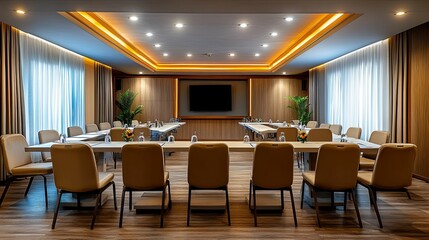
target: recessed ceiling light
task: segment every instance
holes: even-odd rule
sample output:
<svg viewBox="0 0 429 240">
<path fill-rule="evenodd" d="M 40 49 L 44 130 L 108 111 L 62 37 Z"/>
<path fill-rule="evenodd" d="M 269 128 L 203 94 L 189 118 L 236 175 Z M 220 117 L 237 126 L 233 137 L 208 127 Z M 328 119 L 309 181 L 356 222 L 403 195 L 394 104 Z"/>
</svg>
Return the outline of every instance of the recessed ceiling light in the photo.
<svg viewBox="0 0 429 240">
<path fill-rule="evenodd" d="M 239 27 L 244 28 L 248 27 L 248 24 L 246 23 L 241 23 L 240 22 Z"/>
<path fill-rule="evenodd" d="M 276 32 L 272 32 L 271 31 L 270 36 L 274 37 L 278 36 L 278 33 Z"/>
<path fill-rule="evenodd" d="M 148 32 L 147 31 L 146 36 L 150 37 L 154 35 L 153 34 L 152 32 Z"/>
<path fill-rule="evenodd" d="M 188 52 L 187 57 L 192 57 L 192 55 L 193 54 L 189 53 Z"/>
<path fill-rule="evenodd" d="M 129 19 L 131 21 L 137 21 L 138 19 L 138 17 L 136 16 L 130 16 Z"/>
<path fill-rule="evenodd" d="M 157 48 L 160 48 L 161 46 L 161 44 L 157 43 L 153 45 Z"/>
<path fill-rule="evenodd" d="M 139 74 L 143 74 L 142 70 L 141 72 L 140 70 Z"/>
<path fill-rule="evenodd" d="M 283 75 L 286 75 L 286 72 L 282 72 Z"/>
<path fill-rule="evenodd" d="M 163 56 L 166 57 L 170 54 L 167 53 L 163 53 Z"/>
<path fill-rule="evenodd" d="M 290 22 L 294 20 L 294 18 L 292 17 L 287 17 L 286 16 L 285 21 Z"/>
<path fill-rule="evenodd" d="M 234 57 L 235 55 L 235 53 L 229 53 L 230 58 L 231 57 Z"/>
<path fill-rule="evenodd" d="M 263 46 L 261 47 L 267 48 L 269 45 L 265 43 L 260 45 Z"/>
<path fill-rule="evenodd" d="M 27 12 L 26 11 L 21 9 L 17 9 L 15 12 L 19 14 L 23 15 Z"/>
<path fill-rule="evenodd" d="M 261 55 L 259 53 L 255 53 L 254 55 L 255 57 L 259 57 Z"/>
<path fill-rule="evenodd" d="M 398 11 L 400 12 L 397 12 L 393 15 L 399 16 L 404 15 L 407 13 L 403 11 Z"/>
<path fill-rule="evenodd" d="M 184 24 L 182 23 L 176 23 L 175 26 L 177 28 L 183 28 L 184 26 Z"/>
</svg>

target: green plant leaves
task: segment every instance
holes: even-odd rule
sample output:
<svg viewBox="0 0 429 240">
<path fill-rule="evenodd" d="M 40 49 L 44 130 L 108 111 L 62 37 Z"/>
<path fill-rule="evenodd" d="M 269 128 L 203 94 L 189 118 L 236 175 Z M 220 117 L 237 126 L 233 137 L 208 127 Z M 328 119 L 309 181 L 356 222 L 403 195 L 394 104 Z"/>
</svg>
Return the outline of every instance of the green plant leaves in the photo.
<svg viewBox="0 0 429 240">
<path fill-rule="evenodd" d="M 131 110 L 131 107 L 134 100 L 137 95 L 137 93 L 132 93 L 129 89 L 124 92 L 120 93 L 119 96 L 118 100 L 116 101 L 116 105 L 117 105 L 121 112 L 116 118 L 125 124 L 127 124 L 130 126 L 132 121 L 136 115 L 141 114 L 143 107 L 142 105 L 139 105 L 134 108 L 134 110 Z"/>
<path fill-rule="evenodd" d="M 297 114 L 298 119 L 302 124 L 306 125 L 310 119 L 312 114 L 309 110 L 308 96 L 303 96 L 305 97 L 299 96 L 297 96 L 293 97 L 289 96 L 289 99 L 295 102 L 295 106 L 287 106 L 290 108 L 294 110 Z"/>
</svg>

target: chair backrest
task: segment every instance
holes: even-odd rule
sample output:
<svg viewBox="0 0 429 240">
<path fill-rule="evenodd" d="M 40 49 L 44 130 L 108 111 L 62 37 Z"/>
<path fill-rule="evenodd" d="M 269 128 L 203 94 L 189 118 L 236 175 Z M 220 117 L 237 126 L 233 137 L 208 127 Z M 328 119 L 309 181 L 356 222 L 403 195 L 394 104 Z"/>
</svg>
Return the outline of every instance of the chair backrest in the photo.
<svg viewBox="0 0 429 240">
<path fill-rule="evenodd" d="M 54 130 L 42 130 L 38 132 L 38 137 L 40 145 L 42 143 L 53 142 L 57 140 L 59 140 L 59 135 L 58 131 Z M 42 158 L 45 162 L 50 156 L 50 152 L 42 152 Z"/>
<path fill-rule="evenodd" d="M 265 188 L 277 188 L 290 187 L 293 182 L 294 149 L 290 143 L 272 143 L 262 142 L 257 145 L 254 153 L 252 177 L 253 183 L 257 186 Z"/>
<path fill-rule="evenodd" d="M 279 138 L 282 132 L 284 133 L 286 141 L 297 141 L 298 131 L 299 130 L 295 127 L 279 127 L 277 130 L 277 138 Z"/>
<path fill-rule="evenodd" d="M 388 143 L 382 145 L 379 150 L 374 166 L 372 178 L 371 185 L 377 188 L 388 189 L 397 189 L 410 186 L 412 182 L 412 177 L 415 159 L 416 157 L 417 147 L 413 144 L 392 143 Z"/>
<path fill-rule="evenodd" d="M 121 122 L 122 121 L 114 121 L 113 123 L 113 127 L 122 127 L 123 126 Z"/>
<path fill-rule="evenodd" d="M 86 124 L 85 129 L 86 129 L 86 133 L 97 132 L 99 131 L 98 126 L 96 124 L 92 123 L 93 124 Z"/>
<path fill-rule="evenodd" d="M 299 120 L 292 120 L 293 124 L 295 125 L 299 125 Z"/>
<path fill-rule="evenodd" d="M 321 124 L 320 124 L 319 128 L 324 128 L 329 129 L 330 128 L 330 124 L 323 123 Z"/>
<path fill-rule="evenodd" d="M 350 127 L 347 129 L 346 136 L 349 137 L 359 139 L 361 138 L 362 129 L 358 127 Z"/>
<path fill-rule="evenodd" d="M 309 130 L 307 138 L 307 141 L 323 141 L 321 142 L 328 141 L 332 141 L 332 133 L 330 129 L 322 128 L 315 128 Z"/>
<path fill-rule="evenodd" d="M 342 125 L 336 124 L 331 124 L 329 128 L 332 132 L 333 133 L 337 135 L 341 135 L 342 133 Z"/>
<path fill-rule="evenodd" d="M 107 130 L 111 128 L 111 124 L 108 122 L 101 122 L 99 125 L 99 129 L 102 130 Z"/>
<path fill-rule="evenodd" d="M 83 134 L 83 131 L 81 127 L 79 126 L 71 126 L 73 127 L 68 127 L 67 129 L 68 137 L 72 137 L 74 136 Z"/>
<path fill-rule="evenodd" d="M 51 146 L 51 152 L 55 184 L 58 189 L 74 192 L 86 192 L 98 189 L 99 187 L 99 179 L 96 162 L 92 148 L 87 143 L 67 143 L 63 144 L 55 144 Z"/>
<path fill-rule="evenodd" d="M 145 140 L 150 140 L 151 138 L 151 132 L 149 128 L 147 127 L 135 127 L 134 130 L 134 134 L 135 138 L 138 138 L 139 137 L 141 132 L 143 132 L 143 134 L 145 138 Z"/>
<path fill-rule="evenodd" d="M 356 186 L 360 155 L 360 149 L 357 144 L 347 143 L 327 143 L 329 144 L 324 144 L 319 148 L 315 171 L 315 186 L 327 190 L 336 190 L 340 191 L 354 188 Z"/>
<path fill-rule="evenodd" d="M 122 136 L 123 132 L 124 134 L 125 129 L 123 128 L 114 128 L 116 127 L 112 128 L 111 127 L 110 132 L 111 140 L 114 141 L 124 141 L 123 137 Z"/>
<path fill-rule="evenodd" d="M 387 143 L 389 140 L 389 132 L 385 131 L 373 131 L 370 136 L 369 141 L 369 142 L 381 145 Z M 363 153 L 363 156 L 367 158 L 373 159 L 375 160 L 377 156 L 377 153 Z"/>
<path fill-rule="evenodd" d="M 318 123 L 317 121 L 309 121 L 306 126 L 308 128 L 316 128 Z"/>
<path fill-rule="evenodd" d="M 189 149 L 188 162 L 188 183 L 192 186 L 202 188 L 216 188 L 226 186 L 229 181 L 229 150 L 227 145 L 223 143 L 203 144 L 205 143 L 193 143 Z"/>
<path fill-rule="evenodd" d="M 162 187 L 165 183 L 164 178 L 164 154 L 161 145 L 157 143 L 131 143 L 123 146 L 121 151 L 122 157 L 122 169 L 124 186 L 140 190 L 150 190 Z"/>
<path fill-rule="evenodd" d="M 17 167 L 32 163 L 31 157 L 31 153 L 25 151 L 25 149 L 28 145 L 26 140 L 24 136 L 20 134 L 7 134 L 1 136 L 1 146 L 3 154 L 4 159 L 4 163 L 5 169 L 7 173 L 11 174 L 11 170 Z"/>
<path fill-rule="evenodd" d="M 139 125 L 139 121 L 137 120 L 132 120 L 132 126 L 138 126 Z"/>
</svg>

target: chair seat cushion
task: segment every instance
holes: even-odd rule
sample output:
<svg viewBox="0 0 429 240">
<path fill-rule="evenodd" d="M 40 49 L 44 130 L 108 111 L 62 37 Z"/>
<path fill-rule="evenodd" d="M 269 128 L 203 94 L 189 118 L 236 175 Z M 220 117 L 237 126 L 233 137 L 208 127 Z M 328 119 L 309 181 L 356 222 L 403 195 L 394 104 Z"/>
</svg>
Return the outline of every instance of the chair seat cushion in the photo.
<svg viewBox="0 0 429 240">
<path fill-rule="evenodd" d="M 49 174 L 53 172 L 52 166 L 52 162 L 44 162 L 42 163 L 32 163 L 11 169 L 11 174 L 16 176 L 35 175 L 40 175 Z"/>
<path fill-rule="evenodd" d="M 375 162 L 375 160 L 363 157 L 360 158 L 359 169 L 362 170 L 373 170 Z"/>
<path fill-rule="evenodd" d="M 357 181 L 362 184 L 366 185 L 370 185 L 371 183 L 372 176 L 373 172 L 371 171 L 360 171 L 359 170 L 358 175 Z"/>
<path fill-rule="evenodd" d="M 104 187 L 111 182 L 114 178 L 114 174 L 112 173 L 103 172 L 99 172 L 99 188 L 103 188 Z"/>
<path fill-rule="evenodd" d="M 304 172 L 302 175 L 304 180 L 305 179 L 310 185 L 314 186 L 315 180 L 315 171 L 307 171 L 309 172 Z"/>
</svg>

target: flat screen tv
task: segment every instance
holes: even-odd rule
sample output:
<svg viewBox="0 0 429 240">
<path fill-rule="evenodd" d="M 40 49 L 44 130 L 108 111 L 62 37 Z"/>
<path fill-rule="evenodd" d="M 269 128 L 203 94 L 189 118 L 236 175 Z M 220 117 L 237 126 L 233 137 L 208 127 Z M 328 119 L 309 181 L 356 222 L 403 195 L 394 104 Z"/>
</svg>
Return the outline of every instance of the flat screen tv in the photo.
<svg viewBox="0 0 429 240">
<path fill-rule="evenodd" d="M 189 85 L 189 101 L 190 111 L 199 112 L 219 112 L 232 111 L 232 96 L 231 85 Z"/>
</svg>

